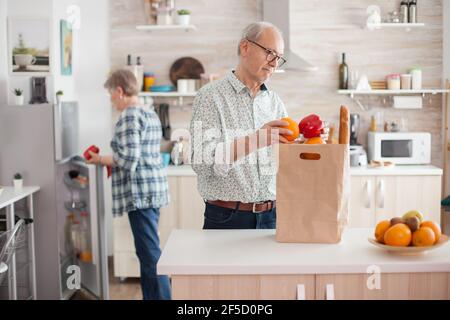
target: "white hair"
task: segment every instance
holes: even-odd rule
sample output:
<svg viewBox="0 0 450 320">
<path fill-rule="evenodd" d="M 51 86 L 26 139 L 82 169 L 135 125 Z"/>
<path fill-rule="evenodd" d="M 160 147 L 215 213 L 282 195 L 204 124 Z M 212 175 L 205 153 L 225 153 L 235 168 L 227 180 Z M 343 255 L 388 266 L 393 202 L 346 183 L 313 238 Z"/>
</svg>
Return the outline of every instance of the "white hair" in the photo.
<svg viewBox="0 0 450 320">
<path fill-rule="evenodd" d="M 238 55 L 240 55 L 240 44 L 247 39 L 253 41 L 257 41 L 260 36 L 264 30 L 268 29 L 272 29 L 279 34 L 282 39 L 283 35 L 280 29 L 270 22 L 261 21 L 259 22 L 254 22 L 245 27 L 243 31 L 242 30 L 242 35 L 238 45 Z"/>
</svg>

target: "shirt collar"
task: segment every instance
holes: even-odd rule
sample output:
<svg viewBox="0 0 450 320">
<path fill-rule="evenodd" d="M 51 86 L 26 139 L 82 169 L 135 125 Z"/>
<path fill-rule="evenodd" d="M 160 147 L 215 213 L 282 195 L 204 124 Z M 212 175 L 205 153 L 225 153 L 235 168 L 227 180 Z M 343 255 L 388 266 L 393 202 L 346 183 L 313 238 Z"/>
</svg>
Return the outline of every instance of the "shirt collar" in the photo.
<svg viewBox="0 0 450 320">
<path fill-rule="evenodd" d="M 236 91 L 238 93 L 247 88 L 236 76 L 234 70 L 233 70 L 231 71 L 230 71 L 227 77 L 229 82 Z M 266 84 L 264 82 L 262 85 L 261 83 L 260 90 L 263 91 L 268 91 L 268 88 Z"/>
</svg>

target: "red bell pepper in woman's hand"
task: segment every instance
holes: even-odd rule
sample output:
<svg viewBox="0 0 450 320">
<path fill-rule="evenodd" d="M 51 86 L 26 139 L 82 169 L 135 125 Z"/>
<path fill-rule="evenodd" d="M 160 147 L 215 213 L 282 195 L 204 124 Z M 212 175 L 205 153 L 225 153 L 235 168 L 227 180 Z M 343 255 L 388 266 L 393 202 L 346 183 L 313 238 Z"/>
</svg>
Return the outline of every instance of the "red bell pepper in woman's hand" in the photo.
<svg viewBox="0 0 450 320">
<path fill-rule="evenodd" d="M 87 161 L 91 159 L 91 154 L 90 156 L 89 152 L 97 153 L 97 155 L 100 151 L 100 150 L 97 146 L 93 145 L 91 145 L 83 154 L 83 155 Z M 110 177 L 112 173 L 112 169 L 111 166 L 107 166 L 107 174 L 108 178 Z"/>
</svg>

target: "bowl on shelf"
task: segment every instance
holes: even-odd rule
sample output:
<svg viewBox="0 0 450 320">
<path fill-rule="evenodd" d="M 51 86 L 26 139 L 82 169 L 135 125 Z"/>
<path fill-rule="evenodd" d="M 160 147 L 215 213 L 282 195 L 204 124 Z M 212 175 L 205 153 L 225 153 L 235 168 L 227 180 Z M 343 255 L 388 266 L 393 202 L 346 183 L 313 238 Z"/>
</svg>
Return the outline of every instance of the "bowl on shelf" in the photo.
<svg viewBox="0 0 450 320">
<path fill-rule="evenodd" d="M 171 85 L 161 85 L 157 86 L 151 86 L 150 88 L 150 92 L 171 92 L 175 91 L 175 87 Z"/>
<path fill-rule="evenodd" d="M 428 246 L 418 247 L 413 246 L 403 247 L 386 245 L 379 242 L 373 238 L 368 238 L 369 242 L 374 245 L 385 250 L 390 253 L 400 255 L 408 255 L 410 256 L 423 254 L 440 247 L 444 245 L 449 241 L 449 237 L 443 234 L 442 234 L 438 242 L 432 246 Z"/>
</svg>

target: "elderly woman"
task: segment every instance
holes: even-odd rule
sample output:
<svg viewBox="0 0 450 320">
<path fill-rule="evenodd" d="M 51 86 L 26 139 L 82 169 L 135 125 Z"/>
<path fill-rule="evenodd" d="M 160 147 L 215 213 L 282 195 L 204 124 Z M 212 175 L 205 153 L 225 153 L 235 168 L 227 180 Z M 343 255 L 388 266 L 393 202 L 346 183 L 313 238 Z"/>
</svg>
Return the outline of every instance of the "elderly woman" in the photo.
<svg viewBox="0 0 450 320">
<path fill-rule="evenodd" d="M 127 211 L 134 238 L 137 255 L 140 261 L 141 273 L 141 285 L 144 299 L 149 300 L 171 299 L 169 280 L 167 276 L 157 276 L 156 271 L 156 266 L 161 254 L 160 245 L 158 234 L 159 208 L 167 205 L 169 201 L 167 177 L 164 172 L 160 152 L 160 143 L 162 135 L 161 125 L 158 117 L 154 112 L 143 109 L 139 105 L 137 80 L 131 72 L 126 70 L 118 70 L 111 75 L 104 85 L 109 92 L 113 106 L 121 113 L 115 128 L 114 136 L 111 142 L 113 154 L 107 156 L 91 153 L 92 158 L 88 163 L 108 166 L 112 166 L 112 180 L 113 214 L 116 218 Z"/>
</svg>

